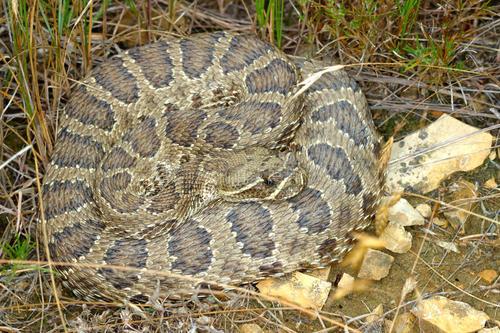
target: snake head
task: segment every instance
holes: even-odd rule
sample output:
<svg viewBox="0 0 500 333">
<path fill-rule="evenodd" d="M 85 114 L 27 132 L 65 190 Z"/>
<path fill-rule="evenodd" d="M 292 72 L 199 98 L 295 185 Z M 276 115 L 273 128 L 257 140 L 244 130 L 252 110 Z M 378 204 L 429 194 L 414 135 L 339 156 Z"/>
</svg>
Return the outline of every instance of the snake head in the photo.
<svg viewBox="0 0 500 333">
<path fill-rule="evenodd" d="M 274 153 L 267 155 L 261 155 L 259 151 L 251 160 L 247 159 L 246 163 L 235 166 L 228 171 L 223 179 L 219 184 L 219 194 L 224 200 L 234 202 L 246 202 L 268 200 L 285 200 L 295 196 L 305 187 L 307 180 L 305 171 L 300 167 L 295 159 L 290 153 L 278 155 Z"/>
</svg>

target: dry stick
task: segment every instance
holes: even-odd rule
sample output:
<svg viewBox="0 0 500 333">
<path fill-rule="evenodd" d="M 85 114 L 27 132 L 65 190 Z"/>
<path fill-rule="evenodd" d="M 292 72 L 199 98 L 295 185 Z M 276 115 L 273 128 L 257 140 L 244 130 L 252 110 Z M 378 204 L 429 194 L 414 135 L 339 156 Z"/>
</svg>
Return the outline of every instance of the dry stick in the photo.
<svg viewBox="0 0 500 333">
<path fill-rule="evenodd" d="M 53 279 L 53 266 L 83 267 L 96 269 L 101 268 L 113 269 L 128 272 L 136 272 L 145 273 L 178 279 L 190 281 L 196 284 L 203 283 L 214 284 L 214 283 L 200 278 L 196 278 L 170 272 L 131 267 L 111 265 L 80 263 L 59 262 L 50 260 L 46 261 L 20 260 L 14 260 L 0 259 L 0 264 L 22 264 L 36 266 L 40 266 L 40 264 L 45 263 L 49 265 L 51 279 Z M 342 323 L 323 316 L 313 311 L 306 309 L 287 301 L 274 297 L 269 296 L 243 288 L 221 283 L 215 283 L 216 285 L 225 289 L 235 290 L 240 292 L 247 293 L 255 297 L 259 297 L 271 302 L 278 302 L 283 304 L 296 310 L 312 316 L 321 316 L 321 319 L 330 323 L 351 331 L 354 332 L 361 333 L 361 332 Z M 45 250 L 48 251 L 47 235 L 45 223 L 42 223 L 42 229 L 44 236 Z M 43 214 L 43 204 L 41 201 L 41 214 Z M 56 299 L 59 305 L 57 294 L 54 292 Z M 55 279 L 53 285 L 55 289 Z M 50 255 L 47 251 L 48 255 L 48 259 Z"/>
<path fill-rule="evenodd" d="M 174 319 L 189 318 L 193 316 L 210 315 L 214 315 L 228 313 L 235 313 L 245 311 L 248 309 L 233 309 L 235 310 L 209 311 L 198 313 L 175 315 L 164 317 L 143 319 L 139 320 L 131 320 L 126 323 L 132 324 L 149 323 L 153 321 L 156 321 Z M 124 324 L 124 322 L 118 322 L 118 323 L 98 325 L 82 328 L 74 329 L 67 332 L 79 332 L 82 330 L 90 330 L 102 328 L 107 328 L 119 325 Z M 285 326 L 277 325 L 278 327 L 290 332 L 297 332 Z M 265 310 L 263 309 L 249 309 L 250 310 Z"/>
<path fill-rule="evenodd" d="M 488 305 L 498 308 L 500 308 L 500 304 L 496 304 L 482 299 L 462 289 L 450 281 L 445 277 L 442 275 L 434 268 L 420 257 L 416 258 L 419 259 L 430 269 L 437 275 L 441 278 L 451 286 L 461 292 L 462 292 L 468 296 Z M 414 252 L 410 251 L 410 253 L 415 254 Z"/>
<path fill-rule="evenodd" d="M 0 165 L 0 170 L 7 166 L 7 165 L 18 157 L 23 154 L 28 150 L 32 148 L 32 145 L 30 144 L 19 151 L 13 155 L 6 161 Z"/>
<path fill-rule="evenodd" d="M 15 310 L 20 311 L 24 309 L 36 309 L 43 306 L 50 305 L 57 305 L 57 302 L 43 302 L 39 303 L 28 303 L 13 305 L 12 306 L 0 307 L 0 312 L 3 312 L 11 310 Z M 113 302 L 98 302 L 76 301 L 61 301 L 60 303 L 64 305 L 76 305 L 74 306 L 83 305 L 93 305 L 111 307 L 109 306 L 119 307 L 123 305 L 121 303 Z M 14 294 L 13 296 L 20 297 Z M 146 306 L 151 306 L 149 305 L 143 305 Z"/>
<path fill-rule="evenodd" d="M 296 98 L 306 90 L 317 80 L 321 77 L 324 73 L 337 71 L 345 68 L 357 66 L 372 65 L 372 66 L 381 65 L 397 67 L 402 67 L 406 65 L 406 64 L 399 62 L 392 63 L 382 62 L 369 62 L 365 63 L 361 63 L 346 65 L 335 65 L 327 67 L 320 71 L 314 73 L 300 83 L 303 87 L 296 92 L 292 97 L 292 100 Z M 480 74 L 473 71 L 457 69 L 455 69 L 456 72 L 474 74 Z M 442 66 L 438 66 L 428 65 L 428 68 L 439 69 L 448 69 Z M 489 73 L 481 73 L 487 76 L 489 76 L 493 79 Z M 419 105 L 424 102 L 421 102 Z"/>
<path fill-rule="evenodd" d="M 409 79 L 405 78 L 392 77 L 388 76 L 375 76 L 369 72 L 357 76 L 365 82 L 375 82 L 384 84 L 387 83 L 394 83 L 402 86 L 411 87 L 424 88 L 430 91 L 431 86 L 427 84 L 420 81 L 413 81 Z M 440 88 L 434 92 L 431 96 L 432 97 L 438 93 L 450 96 L 455 89 L 452 85 L 452 82 L 445 87 Z M 470 101 L 490 106 L 494 106 L 494 105 L 482 100 L 468 96 L 464 96 L 460 94 L 453 95 L 466 101 Z M 480 91 L 483 93 L 498 93 L 498 90 L 489 90 L 485 89 Z M 476 92 L 478 89 L 472 89 L 464 88 L 463 90 L 467 92 Z M 477 78 L 481 77 L 483 73 L 478 73 Z M 483 114 L 489 117 L 494 118 L 494 116 L 487 114 Z M 452 91 L 450 92 L 448 91 L 448 87 Z M 473 114 L 477 116 L 478 112 Z M 471 79 L 469 76 L 467 79 Z M 429 99 L 427 97 L 425 100 Z"/>
<path fill-rule="evenodd" d="M 295 309 L 283 308 L 252 308 L 248 309 L 235 309 L 212 311 L 206 311 L 197 313 L 193 313 L 176 315 L 166 316 L 168 317 L 149 318 L 138 320 L 129 321 L 128 323 L 134 324 L 147 323 L 155 321 L 160 321 L 172 319 L 190 318 L 195 316 L 214 315 L 228 313 L 236 313 L 256 311 L 260 311 L 265 312 L 268 310 L 293 310 Z M 107 328 L 119 325 L 124 324 L 124 322 L 117 322 L 117 323 L 92 326 L 67 331 L 70 332 L 79 332 L 83 329 L 86 330 L 90 330 L 102 328 Z M 297 332 L 285 326 L 271 322 L 269 323 L 279 327 L 286 331 L 293 332 Z M 114 305 L 119 306 L 119 303 L 98 303 L 96 305 Z M 73 304 L 77 305 L 80 303 L 72 302 L 64 302 L 64 304 Z M 96 303 L 86 302 L 83 302 L 83 304 L 96 304 Z M 0 308 L 0 310 L 9 309 L 7 308 Z M 35 305 L 41 305 L 39 304 L 32 304 Z M 145 305 L 149 307 L 151 305 Z M 14 308 L 13 306 L 8 308 Z"/>
<path fill-rule="evenodd" d="M 282 307 L 264 307 L 262 308 L 254 308 L 236 309 L 232 309 L 216 311 L 208 311 L 196 313 L 192 313 L 191 315 L 196 316 L 202 315 L 213 314 L 217 312 L 222 313 L 250 312 L 255 311 L 260 311 L 264 312 L 273 311 L 281 311 L 285 310 L 296 311 L 292 308 Z M 5 307 L 0 307 L 0 311 L 4 312 L 11 310 L 15 310 L 19 311 L 25 309 L 35 309 L 41 306 L 46 305 L 56 305 L 56 302 L 47 302 L 45 303 L 41 303 L 19 304 L 11 306 Z M 66 305 L 74 305 L 76 306 L 84 304 L 87 305 L 93 305 L 110 307 L 111 306 L 120 307 L 124 305 L 116 302 L 96 302 L 74 301 L 61 301 L 61 304 Z M 173 316 L 158 318 L 161 319 L 168 319 L 186 316 L 187 315 L 181 315 L 179 316 Z M 144 307 L 152 307 L 148 304 L 137 304 L 137 306 Z M 285 329 L 290 330 L 288 327 L 279 325 L 279 327 Z M 13 296 L 19 298 L 19 296 L 13 293 Z M 6 291 L 12 293 L 8 288 Z M 156 318 L 149 318 L 152 320 L 156 320 Z M 0 287 L 4 288 L 4 286 L 0 284 Z M 277 325 L 277 324 L 270 322 L 272 324 Z M 250 320 L 253 321 L 254 319 Z"/>
<path fill-rule="evenodd" d="M 457 239 L 460 241 L 467 241 L 473 239 L 487 237 L 499 236 L 495 233 L 484 233 L 482 234 L 475 234 L 464 236 Z"/>
<path fill-rule="evenodd" d="M 422 108 L 425 109 L 425 107 L 424 103 L 428 100 L 435 96 L 436 96 L 439 91 L 437 91 L 427 97 L 418 103 L 414 106 L 412 108 L 410 111 L 411 112 L 414 110 Z M 479 73 L 471 71 L 454 69 L 458 72 L 463 72 L 471 74 L 475 74 L 475 76 L 479 76 L 483 75 L 489 77 L 492 81 L 496 81 L 495 80 L 494 76 L 491 75 L 491 73 Z M 440 66 L 428 66 L 429 68 L 442 69 L 444 68 Z M 462 80 L 464 81 L 470 78 L 468 77 L 457 81 L 458 85 Z M 402 63 L 395 63 L 395 65 L 405 65 Z M 447 85 L 451 88 L 451 84 Z M 371 63 L 374 64 L 380 64 L 378 63 Z M 461 113 L 465 113 L 463 112 L 458 112 Z M 463 99 L 466 100 L 466 98 Z M 384 63 L 379 63 L 382 64 Z M 445 89 L 447 88 L 442 88 Z"/>
<path fill-rule="evenodd" d="M 93 6 L 90 6 L 89 9 L 89 16 L 88 14 L 89 20 L 88 24 L 89 26 L 89 31 L 87 41 L 86 49 L 87 53 L 85 61 L 86 62 L 85 67 L 88 71 L 92 66 L 91 61 L 90 62 L 91 56 L 91 50 L 92 34 L 93 14 Z M 84 29 L 82 29 L 83 31 L 84 33 Z"/>
<path fill-rule="evenodd" d="M 460 157 L 468 156 L 484 151 L 490 151 L 493 149 L 500 147 L 500 145 L 495 145 L 497 146 L 492 146 L 488 148 L 479 149 L 471 152 L 459 154 L 448 157 L 413 165 L 411 166 L 415 168 L 430 165 L 436 164 L 450 160 L 456 159 Z M 389 161 L 390 166 L 394 164 L 405 160 L 414 158 L 420 155 L 425 154 L 425 150 L 429 151 L 434 150 L 434 147 L 440 146 L 444 147 L 441 143 L 432 147 L 427 148 L 424 150 L 416 151 L 415 153 L 401 157 L 401 158 Z M 406 168 L 402 166 L 398 168 L 393 168 L 391 167 L 388 169 L 395 170 L 402 170 Z"/>
<path fill-rule="evenodd" d="M 443 206 L 461 211 L 477 217 L 495 224 L 500 226 L 500 222 L 482 215 L 473 212 L 454 205 L 449 204 L 443 201 L 427 197 L 419 194 L 408 192 L 407 192 L 402 193 L 406 196 L 407 195 L 416 197 L 421 199 L 428 200 L 429 200 L 435 203 L 438 203 Z"/>
<path fill-rule="evenodd" d="M 254 297 L 255 300 L 261 305 L 262 305 L 265 310 L 258 318 L 268 324 L 274 325 L 287 331 L 290 331 L 295 332 L 283 324 L 275 314 L 269 311 L 266 310 L 270 309 L 265 306 L 260 299 Z M 275 320 L 276 320 L 276 323 L 265 317 L 262 315 L 266 312 L 268 312 L 271 317 Z M 282 312 L 283 308 L 277 308 L 277 309 L 280 313 L 282 316 Z"/>
<path fill-rule="evenodd" d="M 329 66 L 324 69 L 317 72 L 313 73 L 308 77 L 298 84 L 303 86 L 292 96 L 290 100 L 294 100 L 295 99 L 303 93 L 313 84 L 324 74 L 330 72 L 338 71 L 341 70 L 347 66 L 343 65 L 336 65 L 332 66 Z"/>
<path fill-rule="evenodd" d="M 147 0 L 147 38 L 148 42 L 151 42 L 151 0 Z"/>
</svg>

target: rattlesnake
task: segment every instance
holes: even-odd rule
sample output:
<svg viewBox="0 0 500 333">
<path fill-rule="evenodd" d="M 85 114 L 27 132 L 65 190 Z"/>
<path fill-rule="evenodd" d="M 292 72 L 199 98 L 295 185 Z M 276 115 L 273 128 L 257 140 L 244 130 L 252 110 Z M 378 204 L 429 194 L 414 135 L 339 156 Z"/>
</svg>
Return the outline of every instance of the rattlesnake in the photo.
<svg viewBox="0 0 500 333">
<path fill-rule="evenodd" d="M 197 284 L 181 276 L 201 279 L 209 283 L 240 284 L 301 269 L 320 267 L 340 259 L 353 243 L 349 232 L 367 227 L 377 206 L 384 180 L 384 168 L 379 166 L 380 144 L 363 94 L 354 81 L 341 70 L 325 73 L 302 93 L 298 93 L 301 81 L 326 66 L 322 62 L 288 57 L 270 44 L 253 37 L 229 32 L 215 32 L 165 40 L 132 49 L 113 57 L 94 70 L 74 89 L 61 117 L 54 150 L 45 175 L 42 195 L 50 256 L 53 261 L 73 263 L 56 268 L 76 294 L 87 299 L 139 299 L 152 294 L 167 296 Z M 126 266 L 136 269 L 123 271 L 106 265 Z M 166 274 L 148 274 L 149 270 Z"/>
</svg>

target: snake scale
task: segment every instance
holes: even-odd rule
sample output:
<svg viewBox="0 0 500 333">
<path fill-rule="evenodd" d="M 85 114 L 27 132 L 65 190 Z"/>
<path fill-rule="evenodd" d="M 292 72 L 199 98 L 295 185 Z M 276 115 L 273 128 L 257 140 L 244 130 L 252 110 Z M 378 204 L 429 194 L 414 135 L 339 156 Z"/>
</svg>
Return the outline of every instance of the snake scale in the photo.
<svg viewBox="0 0 500 333">
<path fill-rule="evenodd" d="M 72 263 L 57 269 L 78 296 L 88 299 L 140 299 L 152 294 L 168 296 L 196 286 L 195 278 L 210 283 L 237 284 L 248 283 L 264 277 L 277 276 L 299 269 L 312 269 L 340 260 L 352 243 L 350 232 L 367 227 L 376 210 L 384 182 L 384 168 L 379 165 L 381 146 L 363 94 L 352 78 L 340 70 L 325 73 L 302 93 L 297 93 L 302 80 L 326 66 L 322 62 L 289 57 L 268 43 L 251 36 L 227 32 L 215 32 L 170 39 L 134 48 L 108 59 L 75 87 L 60 119 L 55 145 L 42 187 L 43 216 L 46 222 L 50 257 L 54 261 Z M 123 270 L 108 265 L 132 268 Z"/>
</svg>

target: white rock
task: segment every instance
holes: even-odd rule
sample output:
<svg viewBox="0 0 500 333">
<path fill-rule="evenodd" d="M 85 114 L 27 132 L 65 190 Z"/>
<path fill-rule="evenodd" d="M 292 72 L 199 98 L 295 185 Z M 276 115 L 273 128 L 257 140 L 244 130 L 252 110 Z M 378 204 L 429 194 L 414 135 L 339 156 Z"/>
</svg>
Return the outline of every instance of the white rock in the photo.
<svg viewBox="0 0 500 333">
<path fill-rule="evenodd" d="M 405 253 L 411 248 L 412 242 L 412 235 L 408 232 L 401 226 L 392 222 L 390 222 L 379 237 L 385 242 L 385 247 L 389 250 L 396 253 Z"/>
<path fill-rule="evenodd" d="M 442 180 L 457 171 L 468 171 L 480 166 L 489 155 L 493 137 L 489 133 L 484 132 L 466 136 L 478 130 L 450 116 L 443 114 L 439 119 L 425 128 L 411 134 L 393 145 L 391 155 L 387 178 L 387 184 L 391 192 L 412 191 L 422 193 L 426 193 L 437 188 Z"/>
<path fill-rule="evenodd" d="M 389 208 L 389 221 L 401 226 L 405 226 L 424 225 L 425 221 L 422 215 L 414 208 L 409 204 L 407 200 L 402 198 L 395 204 Z"/>
<path fill-rule="evenodd" d="M 432 213 L 432 209 L 430 205 L 426 204 L 418 204 L 415 208 L 424 218 L 428 218 L 430 217 Z"/>
<path fill-rule="evenodd" d="M 486 322 L 489 318 L 484 312 L 476 310 L 466 303 L 457 301 L 450 300 L 441 296 L 434 296 L 419 303 L 415 308 L 410 311 L 421 320 L 422 324 L 421 329 L 425 332 L 432 331 L 452 333 L 462 333 L 473 332 L 483 328 Z"/>
</svg>

